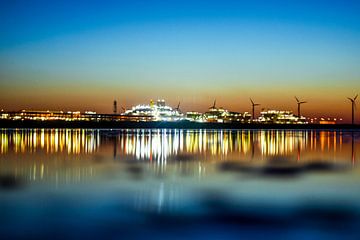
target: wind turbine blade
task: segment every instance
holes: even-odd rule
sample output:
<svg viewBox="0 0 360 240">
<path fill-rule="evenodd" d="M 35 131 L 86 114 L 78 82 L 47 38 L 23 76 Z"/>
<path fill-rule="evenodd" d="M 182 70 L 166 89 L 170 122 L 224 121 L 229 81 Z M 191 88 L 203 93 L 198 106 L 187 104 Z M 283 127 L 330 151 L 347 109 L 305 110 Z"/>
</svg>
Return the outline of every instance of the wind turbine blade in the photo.
<svg viewBox="0 0 360 240">
<path fill-rule="evenodd" d="M 208 108 L 215 108 L 216 106 L 216 99 L 215 99 L 212 106 Z"/>
<path fill-rule="evenodd" d="M 354 101 L 357 99 L 358 95 L 358 94 L 354 97 Z"/>
<path fill-rule="evenodd" d="M 254 105 L 254 103 L 252 99 L 250 98 L 251 103 Z"/>
<path fill-rule="evenodd" d="M 348 97 L 346 98 L 352 102 L 354 100 Z"/>
<path fill-rule="evenodd" d="M 295 96 L 296 101 L 299 103 L 299 99 Z"/>
</svg>

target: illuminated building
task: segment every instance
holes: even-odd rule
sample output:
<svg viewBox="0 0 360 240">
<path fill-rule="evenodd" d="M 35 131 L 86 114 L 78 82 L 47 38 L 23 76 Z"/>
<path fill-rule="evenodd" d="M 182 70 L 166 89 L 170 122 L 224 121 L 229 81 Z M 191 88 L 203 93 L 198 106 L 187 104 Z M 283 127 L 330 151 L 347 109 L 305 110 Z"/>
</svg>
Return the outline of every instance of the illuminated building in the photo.
<svg viewBox="0 0 360 240">
<path fill-rule="evenodd" d="M 234 112 L 227 112 L 227 116 L 226 114 L 224 121 L 227 122 L 235 122 L 250 123 L 251 119 L 251 114 L 247 112 L 242 113 Z"/>
<path fill-rule="evenodd" d="M 306 118 L 302 116 L 300 117 L 296 116 L 290 111 L 289 111 L 270 110 L 266 111 L 261 111 L 259 118 L 256 120 L 260 123 L 271 124 L 307 124 Z"/>
<path fill-rule="evenodd" d="M 251 115 L 249 113 L 245 112 L 246 113 L 241 113 L 229 111 L 221 107 L 219 108 L 215 107 L 215 103 L 213 106 L 209 108 L 209 111 L 204 113 L 204 119 L 208 122 L 212 122 L 227 123 L 236 122 L 249 123 L 251 119 Z"/>
<path fill-rule="evenodd" d="M 191 112 L 187 112 L 186 115 L 185 119 L 189 121 L 202 122 L 204 122 L 204 118 L 203 114 L 198 112 L 192 111 Z"/>
<path fill-rule="evenodd" d="M 168 106 L 167 107 L 164 100 L 158 100 L 155 105 L 151 99 L 150 104 L 146 105 L 138 105 L 129 110 L 125 111 L 126 112 L 122 115 L 128 117 L 125 119 L 132 121 L 175 121 L 184 120 L 184 115 L 177 110 Z"/>
<path fill-rule="evenodd" d="M 228 110 L 226 110 L 221 107 L 219 108 L 215 107 L 215 103 L 214 106 L 210 107 L 208 112 L 205 112 L 204 114 L 204 118 L 209 122 L 224 122 L 224 119 L 227 114 L 228 114 Z"/>
<path fill-rule="evenodd" d="M 3 108 L 1 111 L 0 119 L 8 119 L 9 115 L 8 113 L 4 112 Z"/>
<path fill-rule="evenodd" d="M 45 121 L 50 120 L 73 121 L 95 121 L 99 120 L 104 119 L 104 115 L 97 114 L 96 112 L 88 111 L 84 112 L 86 113 L 82 113 L 79 111 L 70 111 L 66 112 L 62 111 L 43 111 L 25 110 L 21 110 L 23 111 L 15 112 L 2 112 L 1 117 L 2 119 L 19 120 L 30 120 Z"/>
</svg>

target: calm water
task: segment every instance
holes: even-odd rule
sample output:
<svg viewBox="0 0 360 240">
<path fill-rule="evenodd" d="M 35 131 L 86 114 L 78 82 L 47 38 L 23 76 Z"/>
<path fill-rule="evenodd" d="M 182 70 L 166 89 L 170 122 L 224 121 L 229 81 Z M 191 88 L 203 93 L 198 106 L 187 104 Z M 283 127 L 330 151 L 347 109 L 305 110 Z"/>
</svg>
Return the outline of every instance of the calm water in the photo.
<svg viewBox="0 0 360 240">
<path fill-rule="evenodd" d="M 102 238 L 127 239 L 182 239 L 186 238 L 207 239 L 241 238 L 296 239 L 360 239 L 360 191 L 359 150 L 360 132 L 330 131 L 280 131 L 178 130 L 83 130 L 53 129 L 19 130 L 1 129 L 0 134 L 0 239 L 29 238 Z"/>
</svg>

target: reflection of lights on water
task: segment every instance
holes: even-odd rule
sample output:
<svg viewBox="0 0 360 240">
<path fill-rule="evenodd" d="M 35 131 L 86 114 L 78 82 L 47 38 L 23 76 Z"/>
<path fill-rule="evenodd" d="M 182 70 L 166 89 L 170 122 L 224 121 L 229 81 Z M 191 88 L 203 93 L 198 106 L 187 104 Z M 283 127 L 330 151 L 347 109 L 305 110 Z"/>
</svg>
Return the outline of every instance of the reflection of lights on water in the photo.
<svg viewBox="0 0 360 240">
<path fill-rule="evenodd" d="M 12 158 L 12 161 L 7 161 L 5 154 L 15 153 L 16 154 L 31 154 L 41 152 L 48 154 L 62 153 L 69 154 L 85 154 L 94 153 L 97 149 L 99 145 L 98 131 L 86 130 L 53 130 L 37 129 L 33 130 L 0 130 L 0 145 L 1 153 L 5 158 L 0 158 L 0 170 L 13 174 L 15 178 L 26 181 L 53 181 L 57 184 L 74 182 L 78 182 L 93 176 L 93 166 L 73 166 L 60 169 L 58 163 L 62 164 L 65 159 L 59 158 L 52 158 L 48 159 L 40 156 L 33 161 L 29 161 L 23 158 Z"/>
<path fill-rule="evenodd" d="M 191 131 L 175 130 L 171 132 L 165 129 L 154 132 L 150 130 L 144 130 L 126 134 L 122 134 L 121 137 L 124 138 L 123 152 L 127 155 L 132 155 L 139 159 L 153 159 L 158 162 L 166 162 L 166 159 L 171 155 L 175 155 L 183 153 L 205 153 L 209 148 L 212 155 L 226 155 L 228 152 L 233 150 L 233 139 L 230 133 L 216 132 L 207 133 L 206 131 Z"/>
<path fill-rule="evenodd" d="M 283 155 L 291 153 L 297 150 L 302 150 L 306 148 L 306 144 L 308 137 L 308 133 L 299 131 L 262 131 L 259 133 L 260 137 L 260 146 L 262 155 Z"/>
<path fill-rule="evenodd" d="M 221 130 L 217 131 L 213 130 L 196 130 L 140 129 L 122 131 L 117 134 L 118 141 L 115 144 L 116 148 L 120 147 L 119 152 L 125 155 L 129 155 L 134 156 L 138 159 L 149 159 L 158 163 L 166 164 L 167 159 L 171 156 L 182 154 L 197 154 L 217 156 L 221 158 L 232 153 L 237 153 L 245 155 L 255 151 L 263 156 L 289 154 L 307 149 L 314 150 L 318 148 L 322 151 L 327 151 L 331 149 L 334 153 L 338 150 L 341 150 L 343 137 L 341 133 L 325 131 L 252 131 L 248 130 L 238 131 Z M 77 130 L 64 129 L 46 130 L 43 129 L 39 130 L 27 130 L 1 131 L 0 146 L 1 155 L 11 151 L 18 153 L 44 151 L 47 153 L 55 153 L 62 152 L 70 154 L 93 153 L 100 147 L 100 139 L 101 131 L 97 130 Z"/>
<path fill-rule="evenodd" d="M 162 209 L 164 200 L 164 183 L 161 183 L 160 185 L 158 197 L 158 204 L 157 202 L 158 208 L 158 212 L 160 213 Z"/>
<path fill-rule="evenodd" d="M 298 153 L 306 149 L 317 150 L 317 143 L 322 151 L 333 149 L 334 153 L 337 151 L 337 146 L 342 146 L 342 137 L 335 132 L 333 133 L 322 131 L 323 132 L 295 131 L 252 131 L 248 130 L 244 131 L 237 131 L 221 130 L 217 131 L 205 130 L 167 130 L 143 130 L 135 132 L 128 132 L 128 134 L 122 134 L 121 137 L 125 143 L 122 149 L 123 154 L 135 156 L 138 159 L 150 159 L 160 163 L 166 163 L 168 156 L 183 154 L 196 154 L 217 156 L 221 159 L 222 157 L 233 153 L 237 153 L 246 155 L 258 148 L 260 154 L 264 156 L 277 155 L 285 155 L 293 153 Z"/>
<path fill-rule="evenodd" d="M 171 211 L 178 208 L 179 204 L 184 203 L 187 197 L 187 192 L 184 191 L 184 188 L 178 185 L 171 184 L 164 182 L 160 182 L 158 185 L 150 188 L 146 188 L 140 189 L 134 194 L 134 198 L 132 202 L 135 209 L 139 211 L 159 213 L 166 211 Z"/>
<path fill-rule="evenodd" d="M 283 130 L 271 131 L 261 131 L 241 130 L 237 131 L 223 130 L 190 130 L 148 129 L 111 131 L 68 129 L 55 129 L 51 130 L 38 129 L 34 130 L 0 130 L 0 153 L 4 156 L 10 153 L 27 153 L 31 154 L 41 152 L 48 154 L 63 153 L 66 157 L 67 154 L 79 156 L 79 154 L 91 154 L 99 151 L 100 146 L 112 145 L 116 150 L 114 155 L 131 156 L 137 159 L 150 162 L 154 171 L 160 175 L 166 173 L 169 160 L 174 156 L 179 156 L 180 163 L 176 171 L 188 170 L 193 171 L 199 178 L 206 173 L 206 167 L 201 160 L 213 157 L 217 160 L 228 159 L 237 159 L 243 157 L 283 155 L 295 154 L 300 161 L 302 152 L 330 152 L 334 155 L 342 149 L 343 139 L 349 138 L 341 132 L 319 131 L 287 131 Z M 33 162 L 23 163 L 18 159 L 12 167 L 16 176 L 22 176 L 31 181 L 38 181 L 44 179 L 54 179 L 58 182 L 80 181 L 85 176 L 92 176 L 94 170 L 88 166 L 73 166 L 60 170 L 57 164 L 65 159 L 60 159 L 55 161 L 44 161 L 39 159 Z M 3 156 L 0 170 L 11 164 Z M 192 155 L 188 164 L 186 155 Z M 182 155 L 186 160 L 181 162 Z M 352 157 L 355 163 L 355 153 Z"/>
<path fill-rule="evenodd" d="M 7 134 L 3 132 L 2 134 L 1 132 L 1 139 L 0 146 L 1 154 L 3 154 L 7 153 L 8 149 L 8 136 Z"/>
<path fill-rule="evenodd" d="M 94 174 L 94 170 L 92 166 L 81 166 L 77 167 L 73 166 L 70 168 L 62 169 L 58 169 L 54 166 L 50 166 L 52 163 L 34 161 L 29 167 L 27 164 L 22 165 L 20 164 L 13 169 L 13 173 L 15 177 L 25 181 L 34 182 L 46 180 L 47 181 L 53 181 L 57 183 L 57 184 L 64 183 L 79 182 L 85 179 L 91 178 Z"/>
<path fill-rule="evenodd" d="M 35 152 L 43 149 L 47 153 L 67 152 L 69 154 L 92 153 L 99 147 L 99 138 L 95 138 L 100 132 L 88 130 L 61 130 L 57 129 L 53 130 L 45 130 L 43 129 L 39 130 L 26 130 L 2 131 L 1 136 L 0 148 L 2 154 L 12 150 L 16 153 Z"/>
</svg>

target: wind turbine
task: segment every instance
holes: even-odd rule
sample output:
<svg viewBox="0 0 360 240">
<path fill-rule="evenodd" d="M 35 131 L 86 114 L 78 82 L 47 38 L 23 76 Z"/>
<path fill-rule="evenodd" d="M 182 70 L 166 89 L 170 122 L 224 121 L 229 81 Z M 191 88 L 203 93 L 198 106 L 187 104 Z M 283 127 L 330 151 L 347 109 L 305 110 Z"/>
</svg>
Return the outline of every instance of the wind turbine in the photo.
<svg viewBox="0 0 360 240">
<path fill-rule="evenodd" d="M 256 118 L 255 117 L 255 107 L 260 105 L 261 104 L 254 103 L 252 99 L 250 97 L 250 100 L 252 104 L 252 119 Z"/>
<path fill-rule="evenodd" d="M 176 108 L 173 109 L 177 111 L 180 113 L 181 112 L 180 107 L 180 100 Z"/>
<path fill-rule="evenodd" d="M 354 98 L 349 98 L 349 97 L 347 98 L 351 101 L 352 107 L 352 124 L 354 124 L 354 113 L 356 105 L 356 103 L 355 102 L 358 96 L 357 94 Z"/>
<path fill-rule="evenodd" d="M 127 110 L 126 107 L 122 107 L 124 106 L 121 107 L 124 112 L 128 111 Z"/>
<path fill-rule="evenodd" d="M 295 95 L 296 102 L 297 100 L 298 110 L 298 116 L 300 119 L 301 115 L 301 104 L 308 103 L 305 101 L 300 101 Z"/>
<path fill-rule="evenodd" d="M 215 109 L 216 107 L 216 99 L 215 99 L 212 106 L 208 108 L 211 109 Z"/>
</svg>

